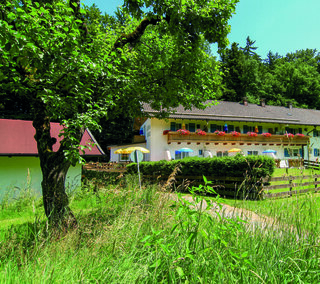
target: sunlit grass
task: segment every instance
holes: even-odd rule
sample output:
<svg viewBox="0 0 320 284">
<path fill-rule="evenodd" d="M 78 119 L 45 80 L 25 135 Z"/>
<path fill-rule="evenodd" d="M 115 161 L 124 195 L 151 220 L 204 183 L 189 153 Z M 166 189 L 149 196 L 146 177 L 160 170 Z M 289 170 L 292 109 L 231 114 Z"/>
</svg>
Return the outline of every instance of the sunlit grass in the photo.
<svg viewBox="0 0 320 284">
<path fill-rule="evenodd" d="M 232 201 L 235 206 L 242 206 L 259 213 L 274 216 L 286 225 L 288 220 L 293 223 L 295 230 L 291 232 L 285 227 L 264 229 L 257 227 L 253 231 L 240 219 L 218 218 L 216 210 L 199 212 L 183 201 L 173 202 L 169 194 L 152 185 L 140 189 L 134 176 L 125 181 L 125 187 L 116 186 L 105 188 L 85 187 L 71 197 L 71 206 L 77 217 L 79 227 L 67 233 L 52 231 L 48 228 L 45 219 L 39 218 L 41 210 L 41 202 L 35 202 L 36 206 L 30 206 L 28 202 L 23 202 L 18 215 L 11 209 L 14 204 L 3 206 L 2 222 L 12 214 L 11 220 L 21 219 L 21 224 L 12 223 L 0 228 L 0 283 L 7 283 L 320 283 L 320 252 L 318 246 L 318 239 L 320 228 L 317 222 L 319 209 L 319 199 L 317 195 L 298 196 L 290 199 L 257 201 Z M 306 222 L 311 222 L 309 227 L 302 226 Z M 305 237 L 297 239 L 297 232 Z M 197 197 L 197 202 L 201 202 L 201 197 Z M 26 220 L 22 215 L 27 212 Z M 303 235 L 304 229 L 309 233 Z"/>
</svg>

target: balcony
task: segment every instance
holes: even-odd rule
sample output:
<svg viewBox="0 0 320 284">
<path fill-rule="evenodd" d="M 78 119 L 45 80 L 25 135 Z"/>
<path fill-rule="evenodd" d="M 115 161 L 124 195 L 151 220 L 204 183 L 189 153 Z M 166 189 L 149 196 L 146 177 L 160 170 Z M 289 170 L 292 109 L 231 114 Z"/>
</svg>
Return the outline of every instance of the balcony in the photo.
<svg viewBox="0 0 320 284">
<path fill-rule="evenodd" d="M 234 145 L 264 145 L 293 146 L 303 146 L 308 144 L 310 137 L 308 136 L 298 136 L 288 137 L 285 135 L 271 135 L 270 137 L 266 137 L 260 134 L 255 137 L 250 136 L 246 134 L 241 134 L 238 136 L 233 136 L 232 134 L 228 133 L 222 136 L 212 133 L 207 133 L 206 135 L 202 136 L 195 133 L 191 133 L 187 135 L 182 135 L 177 132 L 171 131 L 167 133 L 167 143 L 170 144 L 174 142 L 179 144 L 185 142 L 189 144 L 194 143 L 198 144 L 202 143 L 219 145 L 217 144 L 225 144 L 230 143 Z"/>
</svg>

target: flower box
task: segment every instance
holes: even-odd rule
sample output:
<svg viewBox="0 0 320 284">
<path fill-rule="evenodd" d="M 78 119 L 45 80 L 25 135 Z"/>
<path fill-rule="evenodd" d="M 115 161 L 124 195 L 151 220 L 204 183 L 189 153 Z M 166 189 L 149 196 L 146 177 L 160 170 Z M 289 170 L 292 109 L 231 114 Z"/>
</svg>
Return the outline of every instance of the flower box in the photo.
<svg viewBox="0 0 320 284">
<path fill-rule="evenodd" d="M 257 137 L 257 133 L 253 132 L 248 132 L 247 135 L 251 137 Z"/>
<path fill-rule="evenodd" d="M 293 138 L 294 136 L 294 135 L 290 133 L 287 133 L 283 135 L 288 138 Z"/>
<path fill-rule="evenodd" d="M 273 135 L 270 133 L 262 133 L 262 137 L 263 136 L 267 138 L 267 137 L 271 137 Z"/>
<path fill-rule="evenodd" d="M 190 133 L 190 131 L 188 130 L 180 129 L 176 131 L 181 135 L 189 135 Z"/>
<path fill-rule="evenodd" d="M 306 135 L 298 133 L 295 135 L 298 137 L 304 137 Z"/>
<path fill-rule="evenodd" d="M 200 129 L 197 129 L 196 132 L 197 135 L 204 136 L 206 135 L 206 132 Z"/>
<path fill-rule="evenodd" d="M 242 134 L 236 131 L 232 131 L 231 134 L 231 135 L 235 137 L 238 137 Z"/>
<path fill-rule="evenodd" d="M 224 133 L 226 132 L 217 130 L 213 133 L 219 135 L 219 136 L 223 136 L 226 134 Z"/>
</svg>

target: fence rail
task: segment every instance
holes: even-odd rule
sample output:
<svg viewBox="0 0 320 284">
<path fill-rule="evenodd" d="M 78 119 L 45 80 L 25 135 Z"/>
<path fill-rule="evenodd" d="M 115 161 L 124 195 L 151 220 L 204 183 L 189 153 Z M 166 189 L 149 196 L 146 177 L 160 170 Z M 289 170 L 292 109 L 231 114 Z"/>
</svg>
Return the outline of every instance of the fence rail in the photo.
<svg viewBox="0 0 320 284">
<path fill-rule="evenodd" d="M 126 165 L 129 164 L 125 162 L 123 163 L 116 163 L 112 162 L 108 163 L 101 163 L 98 162 L 94 163 L 89 163 L 85 164 L 83 168 L 87 170 L 99 171 L 110 172 L 117 172 L 122 173 L 126 171 Z"/>
<path fill-rule="evenodd" d="M 304 160 L 303 163 L 304 167 L 307 168 L 315 169 L 319 170 L 320 169 L 319 166 L 320 165 L 319 162 L 315 161 L 308 160 Z"/>
<path fill-rule="evenodd" d="M 207 176 L 206 179 L 211 182 L 211 184 L 216 192 L 222 196 L 231 197 L 238 197 L 245 196 L 248 198 L 258 198 L 263 199 L 267 198 L 284 197 L 295 195 L 300 193 L 304 193 L 312 191 L 315 192 L 320 191 L 320 175 L 307 175 L 303 176 L 291 176 L 275 177 L 262 179 L 256 182 L 244 177 L 225 177 Z M 202 176 L 175 176 L 175 186 L 177 187 L 187 185 L 197 186 L 204 183 Z M 170 176 L 145 175 L 144 178 L 148 180 L 163 182 L 167 180 Z M 281 184 L 269 185 L 274 182 L 282 182 L 282 181 L 286 183 Z M 286 189 L 286 191 L 276 192 L 274 191 Z"/>
</svg>

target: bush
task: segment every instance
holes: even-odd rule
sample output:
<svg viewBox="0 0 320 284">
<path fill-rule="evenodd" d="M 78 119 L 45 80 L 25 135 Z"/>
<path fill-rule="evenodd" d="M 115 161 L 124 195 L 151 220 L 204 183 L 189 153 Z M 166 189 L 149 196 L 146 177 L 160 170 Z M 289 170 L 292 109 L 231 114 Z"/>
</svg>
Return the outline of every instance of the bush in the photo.
<svg viewBox="0 0 320 284">
<path fill-rule="evenodd" d="M 181 175 L 186 176 L 208 176 L 231 177 L 245 177 L 248 175 L 257 177 L 257 179 L 272 175 L 275 167 L 275 162 L 271 157 L 263 156 L 247 156 L 237 155 L 230 157 L 222 157 L 204 158 L 194 157 L 186 158 L 181 160 L 165 161 L 164 160 L 155 162 L 141 162 L 139 165 L 141 174 L 146 175 L 160 174 L 163 175 L 170 175 L 173 171 L 177 164 L 181 164 Z M 131 174 L 137 173 L 137 163 L 132 163 L 127 166 L 127 172 Z"/>
</svg>

